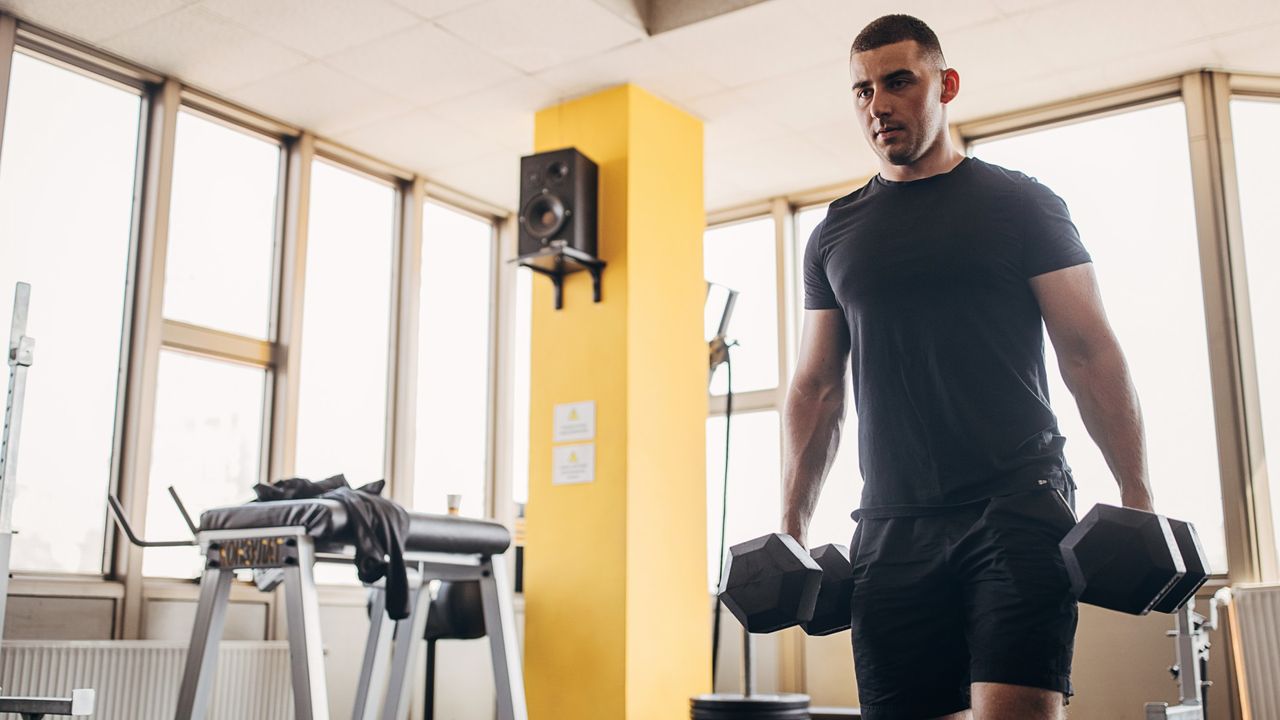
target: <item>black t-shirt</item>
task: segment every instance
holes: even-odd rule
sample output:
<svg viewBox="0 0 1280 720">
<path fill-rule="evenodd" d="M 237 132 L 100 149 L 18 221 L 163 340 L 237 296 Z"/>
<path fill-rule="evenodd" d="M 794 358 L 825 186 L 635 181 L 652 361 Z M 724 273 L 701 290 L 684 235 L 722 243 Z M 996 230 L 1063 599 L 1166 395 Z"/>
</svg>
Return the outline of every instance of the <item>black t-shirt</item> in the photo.
<svg viewBox="0 0 1280 720">
<path fill-rule="evenodd" d="M 1069 493 L 1074 488 L 1063 453 L 1064 442 L 1049 402 L 1041 314 L 1028 278 L 1090 261 L 1063 201 L 1036 179 L 968 157 L 950 172 L 911 182 L 890 182 L 878 176 L 854 192 L 833 202 L 807 245 L 804 262 L 806 309 L 842 309 L 850 332 L 852 373 L 864 491 L 855 518 L 923 514 L 945 507 L 1048 485 Z"/>
</svg>

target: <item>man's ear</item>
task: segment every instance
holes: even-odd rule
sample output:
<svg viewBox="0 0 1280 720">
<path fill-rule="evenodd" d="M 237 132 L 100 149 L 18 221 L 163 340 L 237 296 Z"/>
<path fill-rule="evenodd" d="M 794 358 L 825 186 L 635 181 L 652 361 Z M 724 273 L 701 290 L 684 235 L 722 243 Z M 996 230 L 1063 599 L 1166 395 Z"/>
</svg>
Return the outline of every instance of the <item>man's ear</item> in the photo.
<svg viewBox="0 0 1280 720">
<path fill-rule="evenodd" d="M 960 77 L 957 71 L 950 68 L 943 70 L 942 83 L 942 89 L 940 99 L 943 104 L 948 104 L 958 95 L 960 87 Z"/>
</svg>

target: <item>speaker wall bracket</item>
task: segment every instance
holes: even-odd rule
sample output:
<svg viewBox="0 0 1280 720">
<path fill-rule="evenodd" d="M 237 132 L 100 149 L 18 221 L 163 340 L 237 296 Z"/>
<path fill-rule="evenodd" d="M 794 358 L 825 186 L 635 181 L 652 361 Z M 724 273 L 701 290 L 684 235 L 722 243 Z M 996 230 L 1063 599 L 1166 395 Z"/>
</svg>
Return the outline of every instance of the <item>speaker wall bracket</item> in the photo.
<svg viewBox="0 0 1280 720">
<path fill-rule="evenodd" d="M 601 302 L 601 279 L 606 262 L 570 246 L 562 241 L 553 241 L 549 246 L 537 252 L 521 256 L 510 261 L 551 279 L 555 290 L 555 310 L 563 309 L 563 284 L 566 275 L 585 270 L 591 274 L 593 285 L 593 298 L 596 303 Z"/>
</svg>

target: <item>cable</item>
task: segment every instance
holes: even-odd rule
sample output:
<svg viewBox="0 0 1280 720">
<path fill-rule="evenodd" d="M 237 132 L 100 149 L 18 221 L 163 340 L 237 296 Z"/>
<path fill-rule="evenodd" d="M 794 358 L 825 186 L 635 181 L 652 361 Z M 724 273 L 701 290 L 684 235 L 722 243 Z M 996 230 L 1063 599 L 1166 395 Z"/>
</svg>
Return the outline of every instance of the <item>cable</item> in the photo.
<svg viewBox="0 0 1280 720">
<path fill-rule="evenodd" d="M 731 349 L 737 342 L 727 342 L 725 349 L 725 363 L 727 370 L 727 385 L 725 423 L 725 448 L 722 493 L 722 510 L 720 524 L 720 537 L 718 558 L 720 563 L 719 573 L 716 587 L 718 588 L 723 584 L 727 518 L 727 503 L 729 472 L 731 419 L 733 411 L 733 395 Z M 715 691 L 716 674 L 718 667 L 718 661 L 720 630 L 721 604 L 718 599 L 714 604 L 713 625 L 712 669 L 712 691 Z"/>
</svg>

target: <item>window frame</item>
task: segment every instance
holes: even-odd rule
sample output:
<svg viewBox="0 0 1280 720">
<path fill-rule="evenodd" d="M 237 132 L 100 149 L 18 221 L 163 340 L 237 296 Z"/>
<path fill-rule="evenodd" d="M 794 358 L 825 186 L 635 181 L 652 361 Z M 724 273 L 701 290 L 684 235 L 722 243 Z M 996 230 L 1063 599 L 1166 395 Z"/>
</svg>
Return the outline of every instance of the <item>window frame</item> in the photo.
<svg viewBox="0 0 1280 720">
<path fill-rule="evenodd" d="M 14 51 L 139 94 L 141 102 L 126 291 L 109 492 L 119 495 L 133 524 L 145 535 L 157 368 L 161 348 L 249 365 L 268 372 L 263 404 L 262 479 L 286 476 L 293 467 L 296 438 L 299 352 L 312 162 L 320 159 L 391 185 L 397 193 L 392 267 L 386 451 L 384 465 L 392 497 L 407 504 L 412 500 L 413 413 L 416 395 L 404 394 L 416 374 L 417 311 L 422 235 L 422 204 L 427 198 L 492 224 L 494 294 L 500 292 L 500 247 L 510 213 L 408 171 L 225 100 L 77 41 L 0 12 L 0 123 L 1 131 L 8 97 L 7 79 Z M 178 111 L 182 109 L 235 130 L 278 143 L 281 149 L 268 340 L 261 340 L 163 318 L 163 290 Z M 186 580 L 141 576 L 142 550 L 129 545 L 109 517 L 104 518 L 105 541 L 101 574 L 17 573 L 11 585 L 12 595 L 109 598 L 115 602 L 113 638 L 139 638 L 145 603 L 155 599 L 196 599 L 196 589 Z M 502 318 L 500 303 L 490 301 L 486 510 L 495 515 L 499 439 L 497 407 L 504 407 L 497 385 Z M 267 638 L 277 637 L 282 626 L 277 596 L 238 586 L 232 588 L 233 601 L 268 603 Z M 364 602 L 361 588 L 324 587 L 326 597 L 336 602 Z M 409 482 L 396 482 L 407 470 Z"/>
</svg>

